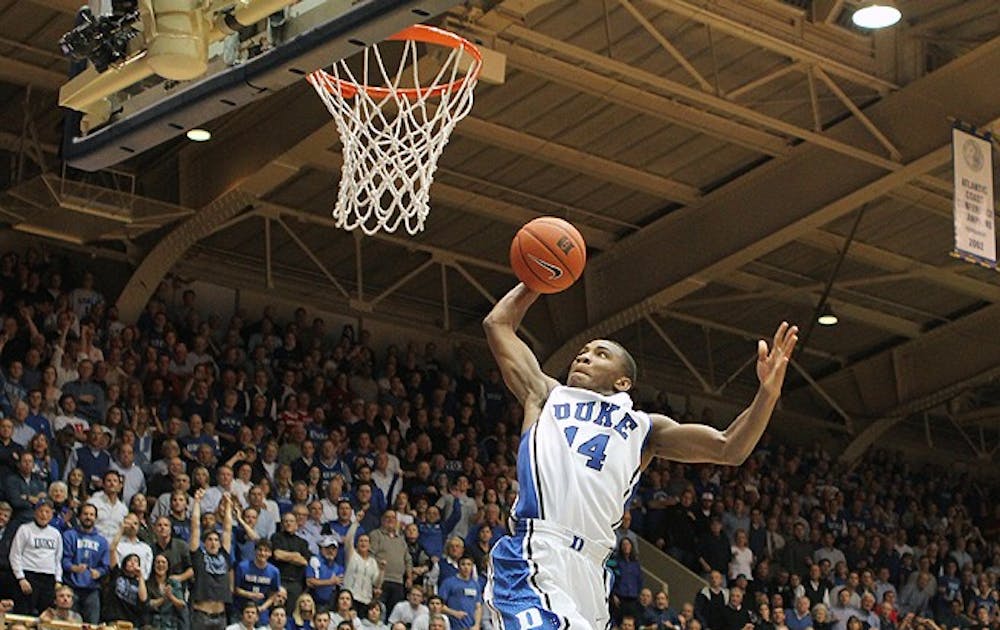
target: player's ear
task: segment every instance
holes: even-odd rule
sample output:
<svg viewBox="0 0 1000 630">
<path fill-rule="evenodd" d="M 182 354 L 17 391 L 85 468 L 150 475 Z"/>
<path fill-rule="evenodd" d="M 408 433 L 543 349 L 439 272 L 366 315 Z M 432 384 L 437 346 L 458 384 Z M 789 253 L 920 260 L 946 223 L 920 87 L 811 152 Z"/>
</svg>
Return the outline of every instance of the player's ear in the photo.
<svg viewBox="0 0 1000 630">
<path fill-rule="evenodd" d="M 627 376 L 622 375 L 614 383 L 614 388 L 619 392 L 627 392 L 632 388 L 633 384 L 632 379 Z"/>
</svg>

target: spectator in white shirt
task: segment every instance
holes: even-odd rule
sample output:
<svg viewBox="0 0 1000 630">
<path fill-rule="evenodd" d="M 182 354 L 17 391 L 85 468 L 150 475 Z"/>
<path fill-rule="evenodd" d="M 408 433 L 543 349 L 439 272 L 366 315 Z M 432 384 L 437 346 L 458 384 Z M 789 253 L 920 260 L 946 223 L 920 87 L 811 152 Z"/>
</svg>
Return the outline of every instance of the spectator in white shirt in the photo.
<svg viewBox="0 0 1000 630">
<path fill-rule="evenodd" d="M 393 608 L 388 618 L 390 625 L 400 621 L 409 628 L 418 617 L 429 615 L 429 610 L 427 606 L 422 603 L 423 599 L 423 591 L 421 587 L 417 586 L 412 586 L 408 592 L 407 597 L 404 601 L 398 602 Z"/>
<path fill-rule="evenodd" d="M 134 514 L 129 513 L 123 520 L 120 527 L 111 542 L 110 547 L 117 550 L 118 557 L 123 559 L 133 554 L 139 557 L 141 571 L 144 580 L 149 578 L 152 569 L 153 557 L 152 549 L 149 545 L 138 538 L 139 526 L 139 518 Z"/>
<path fill-rule="evenodd" d="M 146 482 L 144 472 L 135 464 L 134 447 L 130 444 L 120 444 L 116 450 L 111 466 L 114 470 L 118 471 L 123 480 L 122 498 L 125 503 L 129 502 L 134 495 L 140 492 L 146 493 Z"/>
<path fill-rule="evenodd" d="M 37 616 L 51 605 L 55 597 L 55 585 L 62 582 L 62 537 L 59 531 L 48 523 L 53 517 L 53 509 L 51 501 L 44 499 L 35 504 L 33 520 L 20 526 L 11 543 L 9 558 L 11 569 L 23 596 L 16 599 L 15 613 Z"/>
<path fill-rule="evenodd" d="M 215 512 L 224 493 L 235 495 L 235 489 L 233 486 L 233 470 L 227 465 L 223 465 L 218 468 L 216 475 L 217 485 L 208 488 L 201 504 L 201 508 L 203 512 Z"/>
<path fill-rule="evenodd" d="M 110 541 L 119 531 L 122 523 L 128 513 L 128 506 L 121 500 L 122 480 L 120 474 L 115 470 L 107 470 L 102 477 L 102 490 L 95 493 L 91 496 L 89 503 L 94 504 L 98 511 L 98 516 L 96 524 L 96 528 L 101 535 Z M 148 572 L 148 567 L 143 566 L 143 570 Z"/>
</svg>

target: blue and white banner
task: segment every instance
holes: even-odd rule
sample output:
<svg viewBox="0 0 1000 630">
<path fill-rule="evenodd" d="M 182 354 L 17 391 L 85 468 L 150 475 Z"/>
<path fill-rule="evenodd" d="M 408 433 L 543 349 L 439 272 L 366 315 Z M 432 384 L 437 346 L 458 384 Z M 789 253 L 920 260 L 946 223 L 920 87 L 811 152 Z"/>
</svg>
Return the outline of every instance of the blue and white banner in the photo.
<svg viewBox="0 0 1000 630">
<path fill-rule="evenodd" d="M 992 149 L 991 141 L 956 127 L 953 132 L 955 255 L 995 268 L 997 261 L 996 251 Z"/>
</svg>

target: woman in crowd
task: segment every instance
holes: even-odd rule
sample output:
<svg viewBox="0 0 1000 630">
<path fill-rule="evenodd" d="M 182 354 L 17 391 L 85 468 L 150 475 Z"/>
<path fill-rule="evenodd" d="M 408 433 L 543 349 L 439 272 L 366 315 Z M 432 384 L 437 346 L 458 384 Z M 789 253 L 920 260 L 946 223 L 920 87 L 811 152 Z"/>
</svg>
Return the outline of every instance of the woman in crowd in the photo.
<svg viewBox="0 0 1000 630">
<path fill-rule="evenodd" d="M 75 524 L 75 520 L 76 510 L 70 505 L 66 483 L 60 481 L 56 481 L 49 484 L 48 495 L 53 504 L 53 516 L 50 524 L 61 532 L 64 532 L 72 528 Z"/>
<path fill-rule="evenodd" d="M 46 482 L 53 482 L 61 479 L 61 473 L 59 462 L 54 458 L 50 452 L 48 437 L 43 433 L 37 433 L 29 440 L 27 449 L 34 457 L 34 467 L 33 472 L 41 479 Z"/>
<path fill-rule="evenodd" d="M 112 441 L 116 440 L 120 435 L 125 423 L 125 415 L 121 407 L 117 406 L 109 406 L 105 415 L 104 425 L 111 433 L 112 437 Z"/>
<path fill-rule="evenodd" d="M 771 612 L 770 605 L 766 600 L 760 601 L 756 610 L 756 618 L 754 621 L 754 630 L 775 630 L 775 625 L 773 622 Z"/>
<path fill-rule="evenodd" d="M 749 538 L 747 532 L 742 529 L 738 529 L 735 533 L 734 538 L 734 542 L 731 548 L 731 558 L 728 571 L 729 579 L 731 584 L 739 575 L 743 575 L 750 579 L 753 575 L 754 558 L 753 553 L 749 547 Z"/>
<path fill-rule="evenodd" d="M 273 489 L 272 487 L 271 497 L 275 500 L 282 515 L 291 510 L 294 503 L 293 498 L 294 483 L 292 479 L 292 468 L 287 464 L 279 464 L 276 470 Z"/>
<path fill-rule="evenodd" d="M 302 593 L 296 600 L 293 612 L 289 616 L 287 626 L 288 630 L 314 630 L 313 619 L 316 612 L 315 602 L 310 594 L 306 593 Z"/>
<path fill-rule="evenodd" d="M 831 630 L 835 627 L 836 623 L 832 617 L 828 608 L 824 603 L 817 603 L 812 607 L 811 612 L 812 624 L 813 630 Z"/>
<path fill-rule="evenodd" d="M 149 600 L 148 604 L 150 613 L 149 620 L 151 627 L 163 630 L 180 630 L 183 619 L 183 612 L 187 605 L 184 586 L 175 577 L 169 574 L 169 561 L 163 554 L 155 556 L 151 574 L 146 583 Z"/>
<path fill-rule="evenodd" d="M 346 550 L 346 566 L 344 578 L 344 587 L 352 592 L 354 608 L 359 615 L 365 614 L 369 605 L 380 596 L 385 563 L 377 561 L 370 549 L 370 539 L 367 533 L 357 534 L 357 527 L 362 515 L 358 514 L 359 520 L 355 522 L 344 536 L 344 542 Z"/>
<path fill-rule="evenodd" d="M 138 492 L 129 500 L 129 512 L 137 517 L 139 522 L 138 538 L 150 545 L 154 539 L 152 528 L 149 517 L 149 503 L 145 494 Z"/>
<path fill-rule="evenodd" d="M 343 622 L 349 622 L 354 628 L 354 630 L 361 630 L 361 621 L 355 609 L 353 596 L 351 591 L 346 588 L 342 588 L 337 597 L 335 610 L 331 611 L 331 627 L 336 628 Z"/>
<path fill-rule="evenodd" d="M 74 510 L 78 510 L 80 506 L 86 503 L 89 498 L 88 490 L 85 481 L 85 472 L 80 468 L 73 468 L 67 477 L 67 499 L 70 505 Z"/>
<path fill-rule="evenodd" d="M 119 556 L 113 544 L 110 548 L 110 571 L 101 603 L 101 615 L 106 622 L 130 621 L 137 626 L 144 625 L 146 616 L 149 596 L 140 566 L 140 557 L 135 554 L 129 554 L 119 563 Z"/>
</svg>

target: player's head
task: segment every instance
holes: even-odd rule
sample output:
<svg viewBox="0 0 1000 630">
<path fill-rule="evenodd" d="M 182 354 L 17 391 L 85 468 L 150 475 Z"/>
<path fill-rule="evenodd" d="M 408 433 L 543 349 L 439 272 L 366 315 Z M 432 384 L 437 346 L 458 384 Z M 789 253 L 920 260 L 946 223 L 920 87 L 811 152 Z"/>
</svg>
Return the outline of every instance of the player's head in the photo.
<svg viewBox="0 0 1000 630">
<path fill-rule="evenodd" d="M 603 339 L 597 339 L 588 343 L 578 351 L 570 366 L 567 385 L 584 388 L 603 393 L 627 392 L 634 386 L 637 376 L 637 365 L 630 353 L 620 344 L 614 341 Z"/>
</svg>

